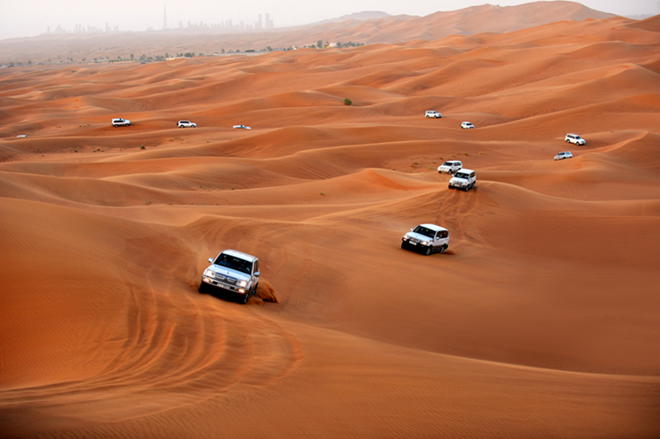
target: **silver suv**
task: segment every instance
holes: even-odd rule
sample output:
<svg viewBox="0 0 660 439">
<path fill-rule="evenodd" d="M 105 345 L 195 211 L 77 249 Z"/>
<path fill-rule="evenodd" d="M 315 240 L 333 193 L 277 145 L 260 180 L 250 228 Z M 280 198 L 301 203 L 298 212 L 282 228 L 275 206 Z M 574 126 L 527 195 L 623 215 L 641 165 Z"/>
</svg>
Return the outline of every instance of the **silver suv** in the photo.
<svg viewBox="0 0 660 439">
<path fill-rule="evenodd" d="M 121 118 L 113 118 L 112 121 L 112 126 L 116 127 L 123 126 L 128 126 L 131 124 L 130 120 L 125 119 Z"/>
<path fill-rule="evenodd" d="M 190 127 L 196 127 L 196 123 L 186 120 L 181 120 L 177 122 L 177 127 L 181 128 Z"/>
<path fill-rule="evenodd" d="M 429 110 L 425 112 L 425 117 L 428 118 L 442 118 L 442 114 L 434 110 Z"/>
<path fill-rule="evenodd" d="M 466 191 L 475 187 L 476 181 L 476 175 L 475 171 L 468 169 L 463 168 L 459 171 L 450 179 L 448 188 L 453 188 L 462 189 Z"/>
<path fill-rule="evenodd" d="M 244 304 L 255 294 L 257 289 L 260 275 L 258 258 L 251 255 L 234 250 L 224 250 L 214 259 L 209 257 L 208 262 L 212 264 L 204 270 L 199 290 L 202 294 L 209 287 L 213 287 L 234 293 L 240 302 Z"/>
<path fill-rule="evenodd" d="M 557 154 L 554 158 L 555 161 L 560 160 L 569 159 L 574 157 L 570 151 L 564 151 L 566 152 L 561 152 Z"/>
<path fill-rule="evenodd" d="M 580 136 L 576 134 L 568 133 L 565 137 L 565 141 L 568 143 L 572 143 L 576 145 L 584 145 L 586 144 L 586 140 L 580 137 Z"/>
<path fill-rule="evenodd" d="M 439 173 L 445 173 L 452 174 L 462 169 L 462 162 L 460 161 L 447 161 L 441 165 L 437 169 Z"/>
<path fill-rule="evenodd" d="M 409 232 L 404 235 L 402 239 L 401 248 L 421 251 L 424 255 L 429 255 L 436 252 L 442 253 L 448 248 L 449 238 L 447 229 L 433 224 L 420 224 Z"/>
</svg>

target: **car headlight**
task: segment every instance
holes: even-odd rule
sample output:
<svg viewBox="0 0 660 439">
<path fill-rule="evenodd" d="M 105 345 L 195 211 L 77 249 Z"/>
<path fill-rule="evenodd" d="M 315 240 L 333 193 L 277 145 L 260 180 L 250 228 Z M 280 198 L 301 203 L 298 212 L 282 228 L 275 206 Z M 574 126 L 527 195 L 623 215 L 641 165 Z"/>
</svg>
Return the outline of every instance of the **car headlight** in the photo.
<svg viewBox="0 0 660 439">
<path fill-rule="evenodd" d="M 205 276 L 213 278 L 214 276 L 214 271 L 210 269 L 207 269 L 204 273 Z"/>
<path fill-rule="evenodd" d="M 428 241 L 422 241 L 422 245 L 428 245 Z"/>
<path fill-rule="evenodd" d="M 237 284 L 241 287 L 245 287 L 246 286 L 248 282 L 244 280 L 241 281 Z"/>
<path fill-rule="evenodd" d="M 408 240 L 408 236 L 404 235 L 402 238 L 402 240 L 407 241 Z"/>
</svg>

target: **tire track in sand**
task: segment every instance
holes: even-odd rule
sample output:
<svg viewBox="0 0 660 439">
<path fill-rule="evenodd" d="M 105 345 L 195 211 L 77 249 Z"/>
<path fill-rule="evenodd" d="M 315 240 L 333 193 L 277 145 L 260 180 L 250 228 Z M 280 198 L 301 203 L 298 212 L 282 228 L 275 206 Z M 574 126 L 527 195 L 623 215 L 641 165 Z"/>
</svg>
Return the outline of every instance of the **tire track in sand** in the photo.
<svg viewBox="0 0 660 439">
<path fill-rule="evenodd" d="M 185 267 L 187 262 L 197 257 L 170 236 L 157 235 L 128 242 L 127 249 L 113 261 L 124 288 L 124 301 L 110 319 L 96 322 L 87 344 L 96 346 L 93 359 L 81 357 L 80 361 L 103 361 L 106 365 L 95 376 L 75 381 L 66 381 L 31 387 L 0 390 L 0 419 L 4 425 L 2 429 L 7 436 L 33 434 L 51 430 L 54 423 L 62 428 L 122 420 L 152 415 L 186 405 L 198 403 L 228 392 L 244 392 L 247 388 L 268 386 L 287 376 L 297 368 L 303 357 L 298 341 L 273 322 L 258 315 L 247 307 L 191 292 L 180 272 L 186 268 L 169 270 L 160 267 Z M 48 427 L 32 422 L 32 416 L 13 416 L 17 413 L 36 413 L 51 420 Z M 169 259 L 169 265 L 158 264 L 159 257 Z M 178 253 L 169 251 L 170 247 L 178 248 Z"/>
</svg>

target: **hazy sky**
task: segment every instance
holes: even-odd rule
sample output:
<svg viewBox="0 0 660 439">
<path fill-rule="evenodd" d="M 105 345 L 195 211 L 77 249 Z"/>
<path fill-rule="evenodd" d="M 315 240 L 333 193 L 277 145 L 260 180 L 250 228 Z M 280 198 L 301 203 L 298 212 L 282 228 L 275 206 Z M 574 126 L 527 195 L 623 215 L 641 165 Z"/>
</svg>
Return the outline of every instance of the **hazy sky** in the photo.
<svg viewBox="0 0 660 439">
<path fill-rule="evenodd" d="M 448 11 L 488 3 L 483 0 L 419 0 L 408 2 L 397 0 L 337 0 L 331 1 L 297 0 L 247 0 L 233 1 L 193 0 L 178 1 L 164 0 L 62 0 L 55 2 L 51 0 L 28 0 L 14 1 L 4 0 L 0 9 L 0 39 L 37 35 L 46 31 L 49 25 L 52 32 L 58 25 L 68 30 L 73 30 L 77 24 L 104 28 L 106 23 L 113 28 L 118 25 L 119 30 L 145 31 L 148 27 L 158 30 L 163 28 L 163 9 L 166 5 L 168 27 L 178 27 L 180 21 L 185 25 L 189 22 L 219 23 L 229 19 L 236 23 L 240 21 L 251 24 L 258 20 L 258 13 L 269 13 L 276 27 L 306 24 L 361 11 L 383 11 L 392 15 L 403 14 L 424 16 L 439 11 Z M 660 0 L 585 0 L 580 3 L 594 9 L 626 16 L 645 14 L 653 15 L 660 14 Z M 522 0 L 498 0 L 491 3 L 506 6 L 530 2 Z"/>
</svg>

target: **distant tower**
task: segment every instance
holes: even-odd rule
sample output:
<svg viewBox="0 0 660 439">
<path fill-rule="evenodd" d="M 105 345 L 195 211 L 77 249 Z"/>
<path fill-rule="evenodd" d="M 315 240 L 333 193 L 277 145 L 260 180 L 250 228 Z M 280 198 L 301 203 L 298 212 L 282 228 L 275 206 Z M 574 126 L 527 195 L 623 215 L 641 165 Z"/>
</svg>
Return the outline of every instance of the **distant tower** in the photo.
<svg viewBox="0 0 660 439">
<path fill-rule="evenodd" d="M 163 26 L 163 30 L 167 30 L 167 21 L 166 10 L 166 6 L 164 3 L 164 11 Z"/>
</svg>

